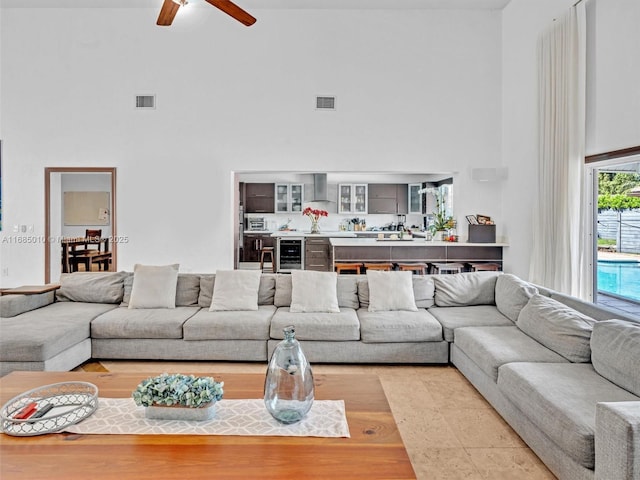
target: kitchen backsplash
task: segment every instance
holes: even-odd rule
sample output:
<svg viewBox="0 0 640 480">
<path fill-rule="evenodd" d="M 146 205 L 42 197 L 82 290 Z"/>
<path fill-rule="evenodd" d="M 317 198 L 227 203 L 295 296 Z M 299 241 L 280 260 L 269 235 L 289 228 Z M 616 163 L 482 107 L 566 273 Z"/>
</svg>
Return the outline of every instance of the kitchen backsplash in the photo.
<svg viewBox="0 0 640 480">
<path fill-rule="evenodd" d="M 363 215 L 330 213 L 328 217 L 321 218 L 320 223 L 321 230 L 326 231 L 340 231 L 340 224 L 346 224 L 353 219 L 365 220 L 367 231 L 375 227 L 381 228 L 391 224 L 397 224 L 398 220 L 398 216 L 389 214 L 371 214 Z M 267 230 L 272 231 L 279 230 L 283 225 L 288 225 L 288 228 L 303 231 L 309 230 L 311 222 L 309 218 L 299 213 L 293 213 L 289 214 L 248 214 L 248 216 L 257 217 L 264 217 Z M 405 226 L 410 228 L 414 225 L 421 226 L 423 220 L 423 216 L 419 214 L 406 215 Z"/>
</svg>

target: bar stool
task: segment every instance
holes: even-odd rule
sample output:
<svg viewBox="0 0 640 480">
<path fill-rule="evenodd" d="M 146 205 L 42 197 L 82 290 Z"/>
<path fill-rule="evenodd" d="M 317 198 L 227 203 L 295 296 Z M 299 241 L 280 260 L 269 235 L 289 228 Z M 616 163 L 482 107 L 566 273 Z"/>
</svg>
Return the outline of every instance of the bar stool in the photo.
<svg viewBox="0 0 640 480">
<path fill-rule="evenodd" d="M 341 274 L 343 271 L 348 272 L 354 271 L 358 276 L 361 272 L 361 268 L 363 267 L 363 263 L 335 263 L 335 270 L 337 274 Z"/>
<path fill-rule="evenodd" d="M 270 246 L 266 246 L 268 247 L 263 247 L 260 251 L 260 270 L 263 271 L 265 261 L 265 257 L 268 256 L 270 261 L 272 265 L 272 269 L 273 273 L 276 273 L 276 266 L 274 258 L 274 247 Z"/>
<path fill-rule="evenodd" d="M 425 263 L 403 263 L 398 265 L 399 271 L 411 271 L 416 274 L 425 275 L 427 272 L 429 266 Z"/>
<path fill-rule="evenodd" d="M 365 263 L 364 265 L 366 270 L 390 271 L 393 270 L 393 264 L 391 263 L 382 262 L 378 263 Z"/>
<path fill-rule="evenodd" d="M 499 271 L 500 269 L 500 265 L 496 263 L 477 263 L 473 262 L 475 263 L 469 263 L 468 265 L 470 266 L 470 270 L 474 272 L 479 271 Z"/>
<path fill-rule="evenodd" d="M 432 273 L 439 274 L 461 273 L 464 269 L 464 265 L 460 263 L 431 263 Z"/>
</svg>

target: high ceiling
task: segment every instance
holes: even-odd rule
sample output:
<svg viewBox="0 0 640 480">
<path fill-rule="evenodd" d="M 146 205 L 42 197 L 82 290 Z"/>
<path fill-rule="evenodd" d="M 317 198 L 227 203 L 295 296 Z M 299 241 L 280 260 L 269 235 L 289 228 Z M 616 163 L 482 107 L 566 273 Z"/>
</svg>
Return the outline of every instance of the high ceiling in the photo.
<svg viewBox="0 0 640 480">
<path fill-rule="evenodd" d="M 511 0 L 237 0 L 237 4 L 244 8 L 253 10 L 266 9 L 404 9 L 502 9 Z M 50 0 L 0 0 L 0 7 L 7 8 L 160 8 L 163 0 L 58 0 L 54 1 Z M 204 4 L 203 0 L 190 0 L 190 4 L 196 6 Z"/>
</svg>

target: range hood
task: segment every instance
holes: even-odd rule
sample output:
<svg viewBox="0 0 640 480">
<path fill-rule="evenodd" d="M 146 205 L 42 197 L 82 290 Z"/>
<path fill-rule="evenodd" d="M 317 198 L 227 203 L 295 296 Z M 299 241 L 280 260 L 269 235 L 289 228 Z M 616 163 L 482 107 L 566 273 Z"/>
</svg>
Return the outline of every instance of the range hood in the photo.
<svg viewBox="0 0 640 480">
<path fill-rule="evenodd" d="M 314 173 L 313 178 L 314 182 L 313 197 L 312 202 L 329 202 L 328 194 L 327 173 Z"/>
</svg>

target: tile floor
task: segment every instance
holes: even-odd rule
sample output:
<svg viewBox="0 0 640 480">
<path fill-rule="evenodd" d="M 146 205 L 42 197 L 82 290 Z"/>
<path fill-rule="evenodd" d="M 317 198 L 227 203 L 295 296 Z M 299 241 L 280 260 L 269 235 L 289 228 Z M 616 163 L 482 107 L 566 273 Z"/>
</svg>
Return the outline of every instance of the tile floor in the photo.
<svg viewBox="0 0 640 480">
<path fill-rule="evenodd" d="M 535 480 L 556 478 L 464 377 L 453 366 L 388 366 L 322 365 L 318 364 L 313 366 L 316 373 L 373 373 L 379 376 L 418 478 L 425 480 L 458 480 L 502 479 Z M 100 363 L 90 362 L 78 368 L 92 371 L 129 372 L 151 371 L 160 372 L 209 373 L 226 372 L 264 373 L 266 365 L 261 363 L 100 361 Z"/>
</svg>

